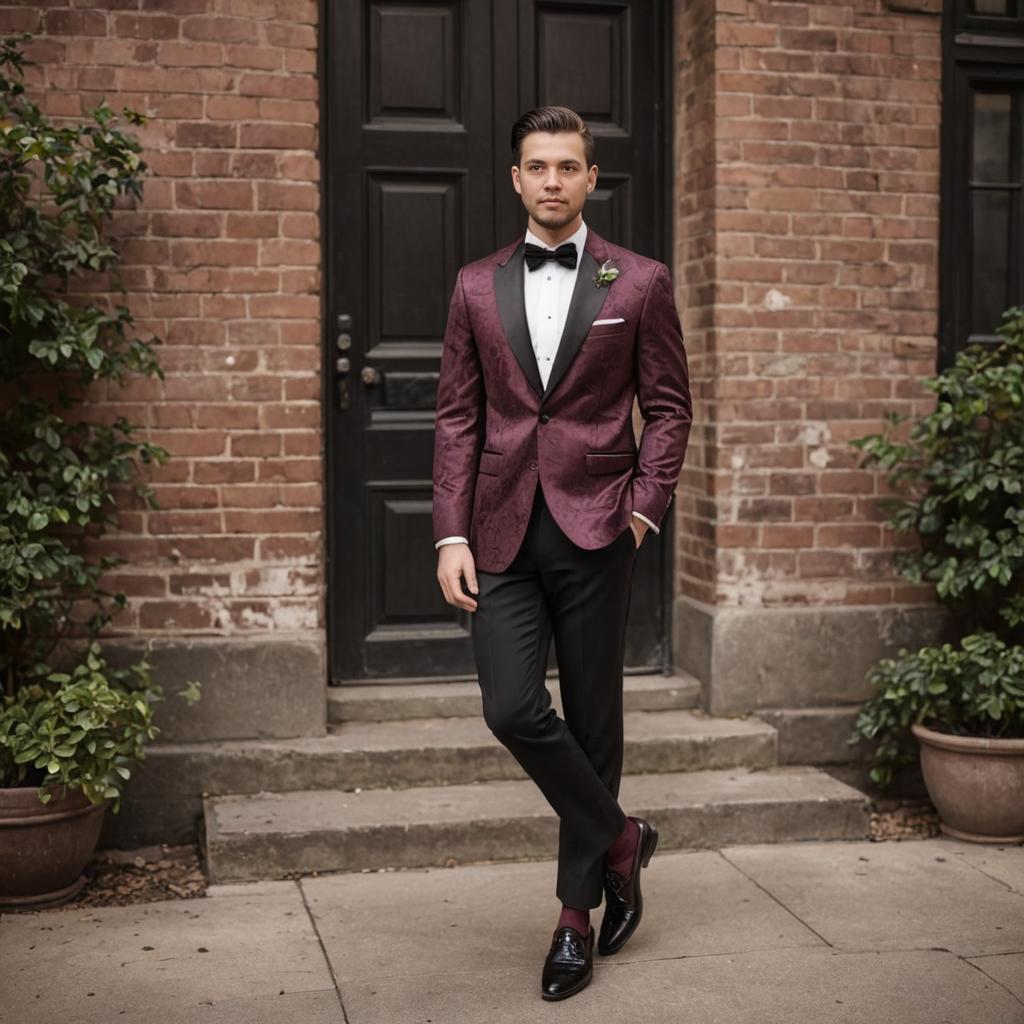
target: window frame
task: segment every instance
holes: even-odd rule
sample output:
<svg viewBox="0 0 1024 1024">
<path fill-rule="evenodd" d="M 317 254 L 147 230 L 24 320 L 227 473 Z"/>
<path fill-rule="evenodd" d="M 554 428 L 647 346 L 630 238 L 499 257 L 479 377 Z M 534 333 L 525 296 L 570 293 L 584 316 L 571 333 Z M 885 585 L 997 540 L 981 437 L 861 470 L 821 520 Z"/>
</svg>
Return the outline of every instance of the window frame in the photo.
<svg viewBox="0 0 1024 1024">
<path fill-rule="evenodd" d="M 1010 0 L 1015 6 L 1015 13 L 1008 15 L 989 15 L 972 13 L 970 9 L 971 4 L 970 0 L 956 0 L 951 4 L 946 5 L 953 8 L 954 32 L 959 35 L 976 32 L 984 34 L 993 33 L 1000 36 L 1008 26 L 1019 32 L 1024 31 L 1024 0 Z"/>
<path fill-rule="evenodd" d="M 942 59 L 942 120 L 940 134 L 940 325 L 938 355 L 939 371 L 953 364 L 957 352 L 969 342 L 973 261 L 970 195 L 974 91 L 979 87 L 991 87 L 995 90 L 1024 89 L 1024 0 L 1017 0 L 1017 14 L 1014 19 L 973 15 L 968 12 L 968 0 L 946 0 L 943 22 Z M 1024 141 L 1021 137 L 1024 112 L 1011 125 L 1017 176 L 1021 188 L 1011 206 L 1010 242 L 1017 241 L 1010 254 L 1010 272 L 1016 282 L 1018 302 L 1024 305 L 1024 166 Z M 999 335 L 982 336 L 981 341 L 999 340 Z"/>
</svg>

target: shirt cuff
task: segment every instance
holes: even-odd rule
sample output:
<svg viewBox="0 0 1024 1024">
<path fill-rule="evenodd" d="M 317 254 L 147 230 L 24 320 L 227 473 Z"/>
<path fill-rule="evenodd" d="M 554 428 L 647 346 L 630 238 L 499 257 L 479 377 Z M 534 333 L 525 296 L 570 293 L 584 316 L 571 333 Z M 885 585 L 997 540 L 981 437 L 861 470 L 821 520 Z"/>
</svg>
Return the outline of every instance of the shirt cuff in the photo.
<svg viewBox="0 0 1024 1024">
<path fill-rule="evenodd" d="M 450 536 L 452 537 L 447 537 L 440 540 L 435 543 L 435 550 L 446 544 L 459 543 L 469 544 L 466 538 L 459 536 Z"/>
<path fill-rule="evenodd" d="M 653 522 L 641 513 L 633 509 L 632 514 L 646 523 L 655 534 L 660 534 L 660 529 Z"/>
</svg>

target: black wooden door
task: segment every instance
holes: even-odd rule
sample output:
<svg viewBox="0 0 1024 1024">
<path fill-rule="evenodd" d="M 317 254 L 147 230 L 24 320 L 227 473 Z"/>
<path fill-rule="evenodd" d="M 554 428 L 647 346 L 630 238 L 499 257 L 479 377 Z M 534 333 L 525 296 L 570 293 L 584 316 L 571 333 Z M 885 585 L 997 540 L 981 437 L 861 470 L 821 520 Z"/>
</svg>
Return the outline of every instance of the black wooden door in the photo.
<svg viewBox="0 0 1024 1024">
<path fill-rule="evenodd" d="M 597 144 L 598 185 L 583 211 L 588 224 L 608 239 L 662 259 L 667 252 L 667 162 L 664 102 L 667 13 L 657 0 L 452 0 L 391 2 L 387 0 L 327 0 L 323 41 L 325 229 L 325 388 L 327 440 L 328 629 L 332 681 L 473 676 L 469 616 L 446 605 L 437 586 L 431 515 L 431 474 L 437 377 L 448 302 L 459 266 L 513 241 L 525 226 L 525 214 L 510 182 L 509 128 L 522 111 L 545 102 L 574 107 L 589 121 Z M 636 568 L 627 649 L 627 669 L 660 669 L 666 662 L 671 530 L 644 543 Z"/>
</svg>

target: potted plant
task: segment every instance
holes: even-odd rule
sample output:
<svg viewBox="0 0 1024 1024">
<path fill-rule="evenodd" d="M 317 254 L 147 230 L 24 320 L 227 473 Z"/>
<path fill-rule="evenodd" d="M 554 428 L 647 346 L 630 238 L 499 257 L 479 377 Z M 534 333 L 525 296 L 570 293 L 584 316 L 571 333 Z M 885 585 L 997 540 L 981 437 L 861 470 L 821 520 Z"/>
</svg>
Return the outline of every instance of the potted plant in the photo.
<svg viewBox="0 0 1024 1024">
<path fill-rule="evenodd" d="M 919 759 L 923 778 L 945 834 L 980 842 L 1024 842 L 1024 310 L 1014 306 L 1003 315 L 998 346 L 972 344 L 958 354 L 954 365 L 925 384 L 938 396 L 935 409 L 912 424 L 907 440 L 896 440 L 893 430 L 908 418 L 889 414 L 890 429 L 851 442 L 868 453 L 864 464 L 882 465 L 899 497 L 891 499 L 889 524 L 897 531 L 914 531 L 918 543 L 894 555 L 898 571 L 915 582 L 934 581 L 938 599 L 953 612 L 958 640 L 913 651 L 901 647 L 897 657 L 881 661 L 868 677 L 876 693 L 860 710 L 850 742 L 866 739 L 876 744 L 869 776 L 883 788 L 891 783 L 894 769 Z"/>
<path fill-rule="evenodd" d="M 105 807 L 120 810 L 120 794 L 147 742 L 159 733 L 151 717 L 162 688 L 152 684 L 147 657 L 130 667 L 112 671 L 96 638 L 126 599 L 103 588 L 103 573 L 124 559 L 99 553 L 97 542 L 117 522 L 116 499 L 144 463 L 167 461 L 167 451 L 133 438 L 135 427 L 121 416 L 107 424 L 86 399 L 137 374 L 162 376 L 151 342 L 129 337 L 130 311 L 122 305 L 111 311 L 81 297 L 100 286 L 120 286 L 117 254 L 101 237 L 119 196 L 141 196 L 142 162 L 137 141 L 114 128 L 116 117 L 105 103 L 90 112 L 89 124 L 56 127 L 26 96 L 22 82 L 25 60 L 14 38 L 0 42 L 0 538 L 0 906 L 50 906 L 71 899 L 85 881 L 82 871 L 98 841 Z M 135 493 L 153 508 L 159 507 L 149 487 L 136 483 Z M 198 683 L 181 691 L 188 701 L 198 700 Z M 144 119 L 126 108 L 123 115 L 134 124 Z"/>
</svg>

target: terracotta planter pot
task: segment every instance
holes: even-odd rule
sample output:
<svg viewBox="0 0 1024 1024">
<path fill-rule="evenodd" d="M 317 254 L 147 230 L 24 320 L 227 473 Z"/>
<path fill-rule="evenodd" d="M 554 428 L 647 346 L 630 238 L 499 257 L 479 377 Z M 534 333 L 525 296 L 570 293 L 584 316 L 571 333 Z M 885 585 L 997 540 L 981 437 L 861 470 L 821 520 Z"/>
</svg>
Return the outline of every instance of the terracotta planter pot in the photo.
<svg viewBox="0 0 1024 1024">
<path fill-rule="evenodd" d="M 38 799 L 36 787 L 0 788 L 0 910 L 33 909 L 62 904 L 74 898 L 86 881 L 83 870 L 93 854 L 100 835 L 104 813 L 110 801 L 97 805 L 91 804 L 81 790 L 58 791 L 49 803 L 44 804 Z"/>
<path fill-rule="evenodd" d="M 999 739 L 951 735 L 914 723 L 910 728 L 919 741 L 922 773 L 929 795 L 939 812 L 941 832 L 954 837 L 977 843 L 1024 843 L 1024 739 Z"/>
</svg>

